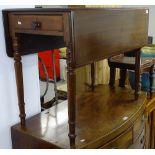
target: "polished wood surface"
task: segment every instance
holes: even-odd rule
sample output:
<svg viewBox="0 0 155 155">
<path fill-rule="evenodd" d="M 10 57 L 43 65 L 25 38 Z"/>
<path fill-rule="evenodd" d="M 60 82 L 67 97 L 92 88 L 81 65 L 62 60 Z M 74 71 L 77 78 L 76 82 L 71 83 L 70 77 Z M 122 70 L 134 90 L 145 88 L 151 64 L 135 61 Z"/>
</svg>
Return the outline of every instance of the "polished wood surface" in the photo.
<svg viewBox="0 0 155 155">
<path fill-rule="evenodd" d="M 25 126 L 25 121 L 26 115 L 25 110 L 24 95 L 23 82 L 23 78 L 22 74 L 23 76 L 22 69 L 21 56 L 19 52 L 19 37 L 18 34 L 14 40 L 13 48 L 14 50 L 14 58 L 15 62 L 14 64 L 15 70 L 16 82 L 17 88 L 18 100 L 18 104 L 20 113 L 19 115 L 21 122 L 21 126 Z"/>
<path fill-rule="evenodd" d="M 107 114 L 104 118 L 105 113 L 112 114 L 116 112 L 112 110 L 116 103 L 120 102 L 116 107 L 122 109 L 122 112 L 117 113 L 118 117 L 112 119 L 118 124 L 119 119 L 126 110 L 128 115 L 134 113 L 132 108 L 126 109 L 121 108 L 122 105 L 130 103 L 133 107 L 140 103 L 144 103 L 145 95 L 136 101 L 135 101 L 130 98 L 132 95 L 124 90 L 120 93 L 125 92 L 124 97 L 122 97 L 113 90 L 110 91 L 108 86 L 105 91 L 99 94 L 94 92 L 94 94 L 88 93 L 83 94 L 83 97 L 76 96 L 76 85 L 75 83 L 76 79 L 75 68 L 106 58 L 125 52 L 138 49 L 145 45 L 147 41 L 148 21 L 148 10 L 144 8 L 135 9 L 126 8 L 122 9 L 122 8 L 109 9 L 11 9 L 3 10 L 3 16 L 4 24 L 7 56 L 12 57 L 16 51 L 13 46 L 17 34 L 20 41 L 16 42 L 19 46 L 18 51 L 18 56 L 34 53 L 48 49 L 60 48 L 66 46 L 67 48 L 67 66 L 68 74 L 67 72 L 68 94 L 68 115 L 69 131 L 67 124 L 60 129 L 59 126 L 55 126 L 55 132 L 60 133 L 54 139 L 53 143 L 58 145 L 63 148 L 65 147 L 70 148 L 99 148 L 107 140 L 111 140 L 109 135 L 104 141 L 102 136 L 112 129 L 116 128 L 113 122 L 108 123 L 105 128 L 104 123 L 112 117 Z M 22 93 L 23 91 L 22 75 L 21 64 L 20 67 L 16 68 L 19 74 L 16 77 L 17 83 L 17 87 L 19 86 Z M 36 118 L 38 132 L 32 133 L 40 139 L 42 135 L 40 131 L 40 115 L 32 118 L 32 120 Z M 29 132 L 28 123 L 32 125 L 30 120 L 26 121 L 26 125 L 22 125 L 23 131 Z M 137 60 L 136 62 L 137 74 L 139 77 L 139 55 L 137 52 Z M 78 138 L 84 135 L 87 140 L 81 144 Z M 18 93 L 19 101 L 24 98 L 24 94 Z M 113 105 L 113 107 L 107 108 L 101 105 L 108 102 L 108 106 Z M 80 103 L 83 103 L 80 113 L 77 114 Z M 98 109 L 103 110 L 99 114 L 100 119 L 97 118 Z M 94 133 L 94 127 L 96 130 L 96 134 L 89 137 L 89 134 Z M 46 138 L 50 141 L 51 137 L 49 134 Z M 89 122 L 86 128 L 83 123 L 87 122 Z M 94 141 L 94 139 L 98 138 L 101 137 L 99 141 Z M 120 135 L 122 130 L 121 129 L 118 132 Z M 23 113 L 20 109 L 20 116 Z M 78 122 L 83 122 L 79 126 Z M 65 136 L 69 134 L 69 139 Z M 90 107 L 95 108 L 91 111 Z M 91 107 L 88 103 L 93 104 Z M 21 74 L 21 78 L 17 77 Z M 24 146 L 28 146 L 29 142 Z M 83 119 L 88 121 L 82 121 Z M 63 133 L 66 135 L 63 137 Z M 120 99 L 117 98 L 119 95 Z"/>
<path fill-rule="evenodd" d="M 125 52 L 143 47 L 147 43 L 148 23 L 148 10 L 146 9 L 114 8 L 116 9 L 92 9 L 87 9 L 21 9 L 7 10 L 3 10 L 4 22 L 6 26 L 5 31 L 6 36 L 7 50 L 8 56 L 12 55 L 10 39 L 14 36 L 14 33 L 21 33 L 45 35 L 62 36 L 64 37 L 64 41 L 72 41 L 73 43 L 74 60 L 77 67 L 80 66 L 92 63 L 92 62 L 106 58 L 113 55 L 116 55 L 122 52 Z M 71 39 L 69 36 L 65 36 L 65 30 L 66 32 L 65 24 L 69 19 L 70 24 L 68 25 L 69 29 L 73 32 Z M 34 25 L 37 25 L 38 22 L 39 28 L 34 28 Z M 10 23 L 9 26 L 5 23 Z M 28 53 L 24 53 L 22 54 L 30 54 Z M 49 22 L 51 20 L 54 22 Z M 9 30 L 11 33 L 10 35 Z M 21 55 L 22 53 L 21 49 Z"/>
<path fill-rule="evenodd" d="M 67 56 L 70 61 L 67 61 L 67 79 L 70 79 L 68 80 L 67 81 L 67 95 L 71 97 L 68 97 L 68 114 L 69 132 L 68 136 L 70 137 L 70 142 L 71 148 L 75 148 L 75 139 L 76 135 L 75 131 L 76 121 L 75 123 L 76 117 L 76 96 L 72 94 L 76 94 L 76 84 L 75 86 L 76 80 L 76 76 L 74 66 L 74 62 L 72 60 L 73 54 L 71 50 L 71 44 L 69 44 L 67 50 L 68 48 L 67 55 Z"/>
<path fill-rule="evenodd" d="M 106 145 L 116 138 L 118 140 L 120 135 L 124 135 L 117 143 L 117 147 L 124 148 L 128 148 L 138 136 L 142 131 L 144 127 L 141 120 L 142 120 L 144 112 L 146 100 L 146 96 L 145 93 L 142 93 L 137 101 L 133 100 L 133 95 L 130 89 L 124 88 L 111 89 L 109 86 L 97 86 L 94 92 L 90 91 L 82 94 L 78 94 L 76 99 L 77 109 L 76 113 L 77 121 L 77 125 L 76 129 L 77 133 L 76 143 L 75 148 L 110 148 Z M 37 139 L 51 143 L 51 147 L 52 146 L 63 148 L 70 148 L 68 136 L 68 127 L 67 102 L 63 102 L 58 104 L 57 111 L 57 115 L 55 118 L 55 107 L 41 113 L 29 119 L 27 119 L 25 128 L 22 131 L 19 124 L 13 127 L 12 128 L 13 148 L 38 148 L 41 146 L 29 145 L 28 141 L 22 141 L 22 136 L 17 136 L 20 134 L 24 134 L 30 141 L 29 137 Z M 111 145 L 111 147 L 115 147 L 116 142 Z M 135 127 L 133 128 L 134 123 Z"/>
<path fill-rule="evenodd" d="M 154 93 L 152 99 L 149 98 L 146 104 L 145 113 L 147 120 L 145 126 L 146 124 L 146 144 L 147 148 L 149 148 L 154 149 L 155 147 L 155 120 L 154 122 L 155 118 L 155 95 Z"/>
<path fill-rule="evenodd" d="M 15 29 L 24 30 L 31 30 L 48 31 L 56 31 L 63 32 L 63 16 L 61 15 L 55 15 L 51 16 L 41 15 L 17 15 L 13 16 L 13 19 L 10 19 L 14 21 L 13 25 L 15 26 Z"/>
<path fill-rule="evenodd" d="M 133 140 L 132 137 L 132 129 L 130 128 L 128 129 L 126 129 L 128 130 L 124 132 L 126 133 L 124 133 L 117 138 L 113 140 L 101 147 L 99 148 L 104 149 L 108 149 L 106 148 L 111 149 L 120 149 L 127 148 L 131 145 Z"/>
<path fill-rule="evenodd" d="M 20 46 L 21 47 L 19 50 L 22 56 L 23 55 L 34 53 L 38 53 L 38 52 L 50 49 L 59 48 L 66 46 L 65 42 L 69 40 L 70 38 L 68 33 L 69 33 L 70 26 L 68 24 L 69 21 L 68 18 L 69 15 L 64 12 L 48 12 L 48 14 L 44 13 L 34 12 L 36 13 L 28 12 L 30 13 L 19 12 L 21 13 L 3 11 L 3 18 L 5 29 L 5 38 L 6 42 L 7 54 L 9 57 L 13 57 L 12 39 L 14 39 L 16 33 L 18 33 L 21 41 Z"/>
<path fill-rule="evenodd" d="M 141 88 L 141 77 L 140 74 L 141 76 L 140 71 L 141 66 L 140 68 L 141 63 L 140 54 L 140 50 L 139 48 L 137 52 L 136 50 L 135 57 L 135 90 L 134 95 L 135 93 L 135 99 L 138 99 Z"/>
<path fill-rule="evenodd" d="M 75 61 L 77 66 L 82 66 L 80 65 L 91 63 L 94 61 L 100 60 L 106 58 L 110 56 L 115 55 L 135 49 L 141 48 L 147 43 L 148 29 L 148 14 L 143 10 L 135 10 L 129 9 L 125 10 L 117 9 L 98 9 L 97 11 L 92 9 L 87 11 L 82 10 L 74 12 L 74 33 L 75 39 L 74 37 L 75 43 Z"/>
</svg>

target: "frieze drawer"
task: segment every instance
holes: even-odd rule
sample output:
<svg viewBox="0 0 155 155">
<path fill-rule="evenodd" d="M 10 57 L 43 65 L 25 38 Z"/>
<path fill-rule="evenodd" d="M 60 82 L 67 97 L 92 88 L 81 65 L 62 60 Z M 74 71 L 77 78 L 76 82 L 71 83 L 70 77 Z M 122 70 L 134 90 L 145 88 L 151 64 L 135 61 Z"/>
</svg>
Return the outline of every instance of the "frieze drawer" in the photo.
<svg viewBox="0 0 155 155">
<path fill-rule="evenodd" d="M 50 31 L 63 31 L 63 16 L 61 15 L 17 15 L 13 16 L 14 20 L 13 19 L 14 23 L 15 29 L 24 30 L 33 30 Z"/>
</svg>

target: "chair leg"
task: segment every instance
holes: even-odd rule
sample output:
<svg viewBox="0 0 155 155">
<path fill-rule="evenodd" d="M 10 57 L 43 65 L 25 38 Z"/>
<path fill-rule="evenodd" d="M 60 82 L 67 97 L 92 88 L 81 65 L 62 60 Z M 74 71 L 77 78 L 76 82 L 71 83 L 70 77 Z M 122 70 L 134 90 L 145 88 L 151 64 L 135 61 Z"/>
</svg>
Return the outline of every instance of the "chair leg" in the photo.
<svg viewBox="0 0 155 155">
<path fill-rule="evenodd" d="M 137 100 L 139 96 L 139 92 L 141 89 L 141 82 L 140 67 L 140 58 L 141 60 L 140 55 L 140 50 L 136 50 L 138 51 L 135 53 L 135 100 Z"/>
<path fill-rule="evenodd" d="M 92 63 L 91 66 L 91 88 L 93 92 L 95 88 L 95 63 Z"/>
<path fill-rule="evenodd" d="M 110 78 L 109 85 L 112 87 L 114 87 L 115 82 L 115 78 L 116 68 L 112 67 L 110 67 Z"/>
<path fill-rule="evenodd" d="M 150 95 L 150 99 L 152 99 L 152 97 L 154 86 L 154 75 L 155 69 L 155 65 L 152 65 L 150 71 L 150 92 L 149 90 Z"/>
<path fill-rule="evenodd" d="M 119 87 L 125 87 L 125 83 L 127 71 L 126 69 L 120 69 L 120 76 L 119 83 Z"/>
</svg>

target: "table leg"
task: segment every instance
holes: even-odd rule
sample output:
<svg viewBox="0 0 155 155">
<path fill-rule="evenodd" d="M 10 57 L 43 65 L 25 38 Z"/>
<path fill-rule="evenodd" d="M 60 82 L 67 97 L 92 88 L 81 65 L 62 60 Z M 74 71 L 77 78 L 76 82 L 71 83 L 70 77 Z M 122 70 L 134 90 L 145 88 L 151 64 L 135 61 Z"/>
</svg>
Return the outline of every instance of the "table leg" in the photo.
<svg viewBox="0 0 155 155">
<path fill-rule="evenodd" d="M 126 69 L 120 69 L 120 73 L 119 86 L 121 87 L 125 87 L 125 83 L 127 71 Z"/>
<path fill-rule="evenodd" d="M 91 66 L 91 88 L 93 92 L 95 88 L 95 63 L 92 63 Z"/>
<path fill-rule="evenodd" d="M 141 89 L 141 82 L 140 69 L 140 65 L 141 61 L 140 58 L 141 60 L 140 55 L 140 49 L 136 51 L 135 56 L 135 100 L 137 100 L 139 96 L 139 92 Z"/>
<path fill-rule="evenodd" d="M 19 115 L 20 119 L 22 128 L 23 127 L 25 126 L 25 116 L 26 118 L 25 110 L 24 95 L 23 77 L 22 68 L 21 56 L 18 50 L 19 49 L 18 44 L 19 46 L 18 42 L 19 44 L 19 38 L 17 37 L 15 38 L 14 38 L 13 42 L 14 58 L 14 62 L 15 60 L 14 65 L 15 69 L 16 83 L 17 87 L 18 103 L 20 113 Z"/>
<path fill-rule="evenodd" d="M 114 67 L 110 67 L 110 78 L 109 85 L 112 87 L 114 87 L 115 82 L 115 78 L 116 68 Z"/>
<path fill-rule="evenodd" d="M 67 86 L 68 92 L 67 90 L 68 94 L 68 117 L 69 121 L 68 119 L 69 127 L 69 134 L 68 134 L 70 142 L 70 146 L 71 148 L 75 148 L 75 142 L 76 134 L 75 130 L 76 126 L 76 77 L 74 65 L 72 61 L 73 59 L 72 60 L 73 54 L 72 56 L 73 52 L 71 50 L 71 45 L 69 45 L 67 49 Z"/>
</svg>

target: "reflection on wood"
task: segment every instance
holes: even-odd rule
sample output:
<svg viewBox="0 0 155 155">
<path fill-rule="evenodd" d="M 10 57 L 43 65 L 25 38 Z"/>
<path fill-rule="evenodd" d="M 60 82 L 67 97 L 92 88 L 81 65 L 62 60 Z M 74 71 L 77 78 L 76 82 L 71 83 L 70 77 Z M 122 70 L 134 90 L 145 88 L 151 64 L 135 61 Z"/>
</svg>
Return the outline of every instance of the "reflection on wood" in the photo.
<svg viewBox="0 0 155 155">
<path fill-rule="evenodd" d="M 76 83 L 77 87 L 76 89 L 77 93 L 79 91 L 84 91 L 88 89 L 88 85 L 87 87 L 86 83 L 90 85 L 91 83 L 91 70 L 90 65 L 86 65 L 88 66 L 81 67 L 76 69 L 76 76 L 77 74 Z M 104 84 L 108 84 L 110 75 L 108 63 L 106 58 L 105 60 L 99 61 L 95 63 L 95 85 Z M 119 69 L 116 69 L 116 76 L 115 80 L 118 80 L 119 78 Z"/>
<path fill-rule="evenodd" d="M 133 101 L 133 95 L 130 89 L 121 89 L 123 88 L 112 89 L 108 86 L 101 85 L 96 88 L 94 92 L 90 91 L 84 92 L 86 93 L 79 92 L 76 99 L 77 109 L 76 115 L 77 119 L 77 125 L 76 130 L 77 134 L 76 143 L 76 148 L 98 148 L 119 135 L 124 132 L 131 127 L 137 118 L 141 119 L 144 111 L 145 105 L 146 97 L 145 93 L 142 93 L 137 101 Z M 25 141 L 22 136 L 16 136 L 23 133 L 23 132 L 18 124 L 12 128 L 13 146 L 15 148 L 37 148 L 42 147 L 38 144 L 42 140 L 51 144 L 49 148 L 54 146 L 64 148 L 70 148 L 69 140 L 68 135 L 68 127 L 67 102 L 63 102 L 58 104 L 57 113 L 57 118 L 54 117 L 54 107 L 47 111 L 41 113 L 27 120 L 27 125 L 24 131 L 25 136 L 28 137 L 37 137 L 37 146 L 32 143 L 35 141 L 30 141 L 30 138 Z M 138 127 L 135 131 L 135 138 L 140 133 L 141 128 Z M 127 146 L 131 143 L 126 142 Z M 131 141 L 134 137 L 131 137 L 130 140 Z"/>
</svg>

